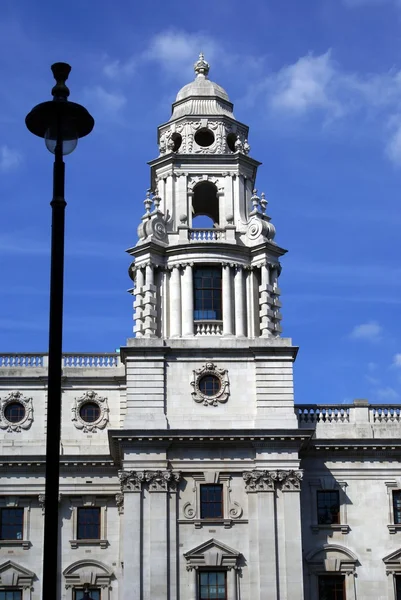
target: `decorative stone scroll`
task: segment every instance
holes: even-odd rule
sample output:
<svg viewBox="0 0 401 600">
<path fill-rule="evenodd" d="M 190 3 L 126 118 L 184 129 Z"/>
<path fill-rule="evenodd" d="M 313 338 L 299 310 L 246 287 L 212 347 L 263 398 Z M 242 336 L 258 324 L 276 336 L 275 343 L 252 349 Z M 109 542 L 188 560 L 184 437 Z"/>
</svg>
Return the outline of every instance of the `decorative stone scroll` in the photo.
<svg viewBox="0 0 401 600">
<path fill-rule="evenodd" d="M 274 491 L 275 487 L 275 483 L 277 479 L 277 473 L 264 470 L 259 471 L 257 470 L 253 470 L 251 471 L 247 471 L 243 473 L 243 478 L 245 482 L 245 488 L 247 492 Z"/>
<path fill-rule="evenodd" d="M 99 397 L 97 393 L 93 391 L 87 391 L 80 397 L 75 399 L 75 404 L 71 410 L 73 415 L 72 420 L 76 428 L 81 430 L 85 433 L 95 433 L 99 430 L 104 429 L 109 421 L 109 410 L 107 398 L 103 397 Z M 91 422 L 84 420 L 80 414 L 81 409 L 86 403 L 95 404 L 99 407 L 99 416 L 95 421 Z"/>
<path fill-rule="evenodd" d="M 245 488 L 247 492 L 274 491 L 278 488 L 284 491 L 299 491 L 302 479 L 302 472 L 291 470 L 278 470 L 274 471 L 262 470 L 253 470 L 243 472 L 243 478 L 245 482 Z"/>
<path fill-rule="evenodd" d="M 120 471 L 119 476 L 122 492 L 139 492 L 147 485 L 149 492 L 160 492 L 175 491 L 177 490 L 177 486 L 181 478 L 181 471 L 173 471 L 171 468 L 166 470 L 146 471 Z"/>
<path fill-rule="evenodd" d="M 220 403 L 225 403 L 229 397 L 230 391 L 229 386 L 228 371 L 225 369 L 219 369 L 214 363 L 208 362 L 202 368 L 193 370 L 193 379 L 191 383 L 193 390 L 191 393 L 194 401 L 198 403 L 202 403 L 206 406 L 211 405 L 216 406 Z M 203 378 L 208 376 L 215 377 L 219 382 L 219 388 L 217 392 L 211 395 L 202 392 L 200 385 Z"/>
<path fill-rule="evenodd" d="M 0 429 L 6 430 L 8 432 L 22 432 L 20 431 L 29 429 L 33 421 L 33 411 L 32 398 L 27 398 L 19 391 L 12 392 L 7 396 L 0 400 Z M 11 404 L 17 404 L 21 406 L 23 410 L 22 411 L 21 419 L 15 422 L 7 419 L 6 414 L 6 408 Z"/>
<path fill-rule="evenodd" d="M 123 493 L 119 493 L 115 495 L 115 497 L 116 505 L 118 510 L 118 514 L 120 514 L 120 515 L 124 513 L 124 495 Z"/>
</svg>

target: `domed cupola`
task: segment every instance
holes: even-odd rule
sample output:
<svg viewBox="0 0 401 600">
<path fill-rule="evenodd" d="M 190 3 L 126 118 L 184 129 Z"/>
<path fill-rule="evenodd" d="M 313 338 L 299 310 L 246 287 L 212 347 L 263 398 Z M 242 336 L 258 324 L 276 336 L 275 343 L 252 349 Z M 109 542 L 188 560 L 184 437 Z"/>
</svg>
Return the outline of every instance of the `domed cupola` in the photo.
<svg viewBox="0 0 401 600">
<path fill-rule="evenodd" d="M 208 79 L 210 67 L 202 52 L 194 66 L 196 75 L 193 81 L 181 88 L 172 107 L 172 115 L 169 122 L 159 127 L 159 144 L 160 154 L 175 152 L 180 154 L 203 153 L 231 154 L 241 149 L 246 153 L 250 151 L 247 140 L 248 127 L 236 121 L 233 112 L 233 105 L 230 101 L 227 93 L 222 87 Z"/>
</svg>

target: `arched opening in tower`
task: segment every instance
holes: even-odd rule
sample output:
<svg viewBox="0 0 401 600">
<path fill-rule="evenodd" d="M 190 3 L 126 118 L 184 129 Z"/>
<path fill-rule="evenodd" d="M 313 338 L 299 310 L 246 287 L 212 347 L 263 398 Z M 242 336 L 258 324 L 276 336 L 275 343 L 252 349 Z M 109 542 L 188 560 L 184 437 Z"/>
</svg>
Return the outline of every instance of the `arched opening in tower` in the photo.
<svg viewBox="0 0 401 600">
<path fill-rule="evenodd" d="M 211 227 L 219 225 L 219 200 L 217 194 L 217 187 L 212 182 L 205 181 L 195 185 L 192 201 L 192 220 L 201 221 L 201 220 L 196 217 L 207 217 L 211 220 L 210 223 Z"/>
</svg>

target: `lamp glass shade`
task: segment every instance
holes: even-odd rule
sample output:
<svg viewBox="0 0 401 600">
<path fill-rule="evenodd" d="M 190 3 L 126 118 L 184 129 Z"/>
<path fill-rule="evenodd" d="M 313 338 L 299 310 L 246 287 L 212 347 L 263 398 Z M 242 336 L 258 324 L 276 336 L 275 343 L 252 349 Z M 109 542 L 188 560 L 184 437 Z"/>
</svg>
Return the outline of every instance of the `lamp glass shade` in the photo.
<svg viewBox="0 0 401 600">
<path fill-rule="evenodd" d="M 50 152 L 54 154 L 55 152 L 58 140 L 60 140 L 62 147 L 62 154 L 67 155 L 73 152 L 77 146 L 78 140 L 78 136 L 75 130 L 70 127 L 66 128 L 61 125 L 61 132 L 57 126 L 51 126 L 46 130 L 44 138 L 46 147 Z"/>
</svg>

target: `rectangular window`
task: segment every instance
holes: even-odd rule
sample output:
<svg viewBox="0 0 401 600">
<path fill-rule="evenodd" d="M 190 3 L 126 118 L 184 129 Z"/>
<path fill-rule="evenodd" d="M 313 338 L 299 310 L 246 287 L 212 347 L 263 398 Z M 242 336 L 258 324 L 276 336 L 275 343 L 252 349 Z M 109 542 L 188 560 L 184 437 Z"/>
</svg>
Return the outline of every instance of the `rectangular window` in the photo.
<svg viewBox="0 0 401 600">
<path fill-rule="evenodd" d="M 396 596 L 395 595 L 396 600 L 401 600 L 401 578 L 400 576 L 396 576 L 395 578 Z"/>
<path fill-rule="evenodd" d="M 226 599 L 226 571 L 199 571 L 199 600 L 211 600 L 215 599 L 222 600 Z"/>
<path fill-rule="evenodd" d="M 222 320 L 222 279 L 221 268 L 217 267 L 202 267 L 194 269 L 194 320 Z"/>
<path fill-rule="evenodd" d="M 201 514 L 201 519 L 209 518 L 214 519 L 223 517 L 223 485 L 212 485 L 206 484 L 200 486 Z"/>
<path fill-rule="evenodd" d="M 346 600 L 345 591 L 345 577 L 340 575 L 341 576 L 319 576 L 318 580 L 319 590 L 319 600 Z"/>
<path fill-rule="evenodd" d="M 401 524 L 401 490 L 396 490 L 394 491 L 393 492 L 393 504 L 394 520 L 394 524 Z"/>
<path fill-rule="evenodd" d="M 10 589 L 6 589 L 0 590 L 0 600 L 22 600 L 22 590 L 9 588 Z"/>
<path fill-rule="evenodd" d="M 327 524 L 340 524 L 340 513 L 339 490 L 329 491 L 317 491 L 317 514 L 318 524 L 322 525 Z"/>
<path fill-rule="evenodd" d="M 87 540 L 92 539 L 100 539 L 100 507 L 79 507 L 77 514 L 77 539 L 83 539 Z"/>
<path fill-rule="evenodd" d="M 74 592 L 74 600 L 100 600 L 100 589 L 98 588 L 89 588 L 87 589 L 75 589 Z"/>
<path fill-rule="evenodd" d="M 5 540 L 23 540 L 23 528 L 24 508 L 2 508 L 0 514 L 1 521 L 0 524 L 0 539 Z"/>
</svg>

